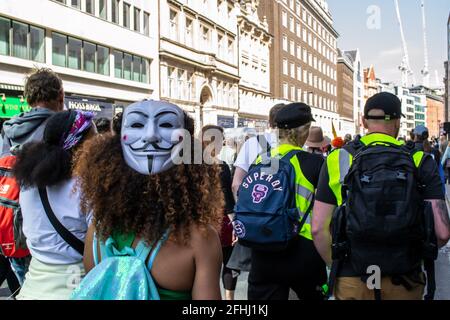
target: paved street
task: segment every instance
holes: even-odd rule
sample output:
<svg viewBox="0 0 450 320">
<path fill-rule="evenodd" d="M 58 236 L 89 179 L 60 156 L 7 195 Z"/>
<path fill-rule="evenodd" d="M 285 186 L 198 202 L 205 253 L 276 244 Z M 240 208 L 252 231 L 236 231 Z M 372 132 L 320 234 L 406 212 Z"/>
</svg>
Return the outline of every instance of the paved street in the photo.
<svg viewBox="0 0 450 320">
<path fill-rule="evenodd" d="M 436 300 L 450 300 L 450 242 L 446 247 L 442 248 L 439 253 L 439 257 L 436 263 L 436 275 L 437 283 Z M 236 300 L 247 300 L 247 283 L 248 273 L 243 273 L 239 276 L 235 296 Z M 6 299 L 10 294 L 5 282 L 0 288 L 0 300 Z M 450 189 L 447 185 L 447 194 L 450 194 Z M 291 293 L 291 299 L 295 299 L 293 295 Z M 222 296 L 224 296 L 224 292 L 222 287 Z"/>
</svg>

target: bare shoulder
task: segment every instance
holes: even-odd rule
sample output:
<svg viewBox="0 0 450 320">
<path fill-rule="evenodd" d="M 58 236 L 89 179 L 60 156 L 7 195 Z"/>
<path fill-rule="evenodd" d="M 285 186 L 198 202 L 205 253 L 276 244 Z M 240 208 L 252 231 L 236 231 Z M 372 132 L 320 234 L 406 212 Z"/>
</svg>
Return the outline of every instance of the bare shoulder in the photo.
<svg viewBox="0 0 450 320">
<path fill-rule="evenodd" d="M 205 250 L 216 250 L 217 248 L 221 248 L 220 238 L 218 232 L 214 227 L 210 225 L 202 226 L 194 225 L 190 227 L 191 235 L 190 243 L 195 252 L 201 252 Z"/>
</svg>

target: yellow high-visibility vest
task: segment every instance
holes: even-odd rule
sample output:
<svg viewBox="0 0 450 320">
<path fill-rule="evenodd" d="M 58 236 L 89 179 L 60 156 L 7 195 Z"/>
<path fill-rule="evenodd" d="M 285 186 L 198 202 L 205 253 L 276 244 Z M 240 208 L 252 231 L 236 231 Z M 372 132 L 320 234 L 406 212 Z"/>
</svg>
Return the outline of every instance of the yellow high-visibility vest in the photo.
<svg viewBox="0 0 450 320">
<path fill-rule="evenodd" d="M 343 204 L 342 187 L 344 180 L 352 165 L 353 161 L 353 157 L 346 149 L 337 149 L 329 155 L 326 162 L 329 176 L 329 186 L 337 200 L 337 205 L 339 206 Z M 362 137 L 360 141 L 365 145 L 384 145 L 388 146 L 393 144 L 399 146 L 405 145 L 403 143 L 388 135 L 375 133 Z M 419 168 L 424 157 L 424 151 L 418 151 L 413 154 L 413 159 L 416 167 Z"/>
</svg>

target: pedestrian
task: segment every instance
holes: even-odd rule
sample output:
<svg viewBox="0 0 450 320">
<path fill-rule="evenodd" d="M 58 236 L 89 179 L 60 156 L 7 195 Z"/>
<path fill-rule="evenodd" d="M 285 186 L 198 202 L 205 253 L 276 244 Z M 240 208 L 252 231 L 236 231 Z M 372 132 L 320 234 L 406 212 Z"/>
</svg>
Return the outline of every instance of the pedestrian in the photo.
<svg viewBox="0 0 450 320">
<path fill-rule="evenodd" d="M 277 113 L 285 104 L 277 104 L 271 108 L 269 115 L 269 121 L 270 131 L 263 134 L 246 140 L 242 145 L 237 147 L 238 154 L 234 163 L 234 170 L 232 188 L 235 199 L 238 198 L 237 192 L 243 180 L 247 174 L 251 166 L 256 160 L 259 154 L 266 152 L 272 148 L 277 146 L 278 142 L 278 138 L 275 132 L 276 128 L 275 117 Z M 232 254 L 227 265 L 230 269 L 249 272 L 251 267 L 251 250 L 237 243 L 234 247 Z"/>
<path fill-rule="evenodd" d="M 123 112 L 119 112 L 114 116 L 112 121 L 111 124 L 111 131 L 113 134 L 117 134 L 120 135 L 122 122 L 123 114 Z"/>
<path fill-rule="evenodd" d="M 85 216 L 80 210 L 79 199 L 79 194 L 73 190 L 77 180 L 72 171 L 72 166 L 76 164 L 75 154 L 89 138 L 96 134 L 92 113 L 71 110 L 56 113 L 48 119 L 43 134 L 43 140 L 39 142 L 30 142 L 22 146 L 17 155 L 17 160 L 13 173 L 21 187 L 20 196 L 20 202 L 23 218 L 23 231 L 27 239 L 27 244 L 32 256 L 31 262 L 22 288 L 17 298 L 27 300 L 53 300 L 68 299 L 72 291 L 76 285 L 76 281 L 84 276 L 84 270 L 82 262 L 85 235 L 88 227 L 89 216 Z M 71 283 L 72 278 L 75 283 Z"/>
<path fill-rule="evenodd" d="M 93 212 L 93 220 L 86 238 L 84 265 L 88 273 L 74 293 L 72 299 L 104 300 L 125 299 L 198 300 L 220 300 L 220 270 L 222 263 L 221 245 L 218 234 L 224 206 L 220 180 L 220 171 L 217 165 L 197 164 L 193 162 L 194 152 L 196 143 L 193 139 L 194 121 L 181 108 L 167 102 L 150 100 L 134 103 L 124 110 L 121 135 L 105 135 L 89 141 L 80 156 L 74 171 L 80 179 L 78 187 L 81 193 L 81 205 L 85 213 Z M 174 157 L 183 152 L 183 162 L 179 163 Z"/>
<path fill-rule="evenodd" d="M 447 171 L 447 184 L 449 184 L 450 186 L 450 143 L 449 143 L 441 159 L 441 164 L 443 168 Z"/>
<path fill-rule="evenodd" d="M 50 69 L 46 68 L 35 69 L 26 77 L 24 89 L 24 95 L 29 105 L 32 109 L 28 112 L 22 114 L 7 121 L 3 125 L 3 140 L 1 154 L 2 158 L 12 156 L 14 150 L 20 148 L 23 144 L 34 141 L 42 141 L 45 125 L 50 116 L 64 109 L 64 90 L 62 81 L 58 75 Z M 27 272 L 31 257 L 29 255 L 24 257 L 10 259 L 13 268 L 21 284 L 24 280 L 24 276 Z M 22 227 L 17 219 L 14 228 L 21 231 Z"/>
<path fill-rule="evenodd" d="M 302 103 L 293 103 L 280 108 L 274 118 L 274 122 L 279 131 L 279 146 L 270 150 L 270 163 L 265 164 L 264 158 L 268 159 L 265 154 L 259 157 L 240 187 L 236 209 L 235 231 L 241 243 L 252 248 L 251 267 L 248 282 L 248 300 L 288 300 L 291 288 L 301 300 L 324 300 L 323 287 L 327 279 L 326 266 L 314 246 L 312 239 L 310 221 L 310 213 L 313 206 L 315 190 L 324 158 L 320 155 L 308 153 L 302 149 L 309 135 L 311 124 L 314 120 L 309 106 Z M 267 171 L 275 159 L 279 159 L 276 172 Z"/>
<path fill-rule="evenodd" d="M 225 300 L 234 300 L 234 295 L 236 287 L 239 271 L 228 268 L 227 265 L 232 254 L 235 241 L 231 221 L 233 214 L 235 202 L 231 186 L 232 184 L 232 178 L 230 169 L 227 163 L 221 163 L 220 166 L 221 171 L 220 174 L 221 185 L 224 199 L 223 217 L 220 232 L 220 237 L 222 248 L 223 261 L 222 272 L 222 282 L 225 292 Z M 204 150 L 210 151 L 210 156 L 214 162 L 220 161 L 216 155 L 221 153 L 224 137 L 224 130 L 222 127 L 213 125 L 207 125 L 202 128 L 202 139 L 204 147 Z M 214 148 L 207 150 L 211 144 Z"/>
<path fill-rule="evenodd" d="M 95 125 L 98 133 L 99 134 L 109 133 L 111 130 L 111 121 L 108 119 L 104 117 L 102 117 L 94 120 Z"/>
<path fill-rule="evenodd" d="M 447 138 L 447 133 L 443 132 L 440 136 L 439 143 L 439 149 L 441 156 L 443 156 L 449 143 L 449 142 Z"/>
<path fill-rule="evenodd" d="M 0 286 L 1 288 L 5 280 L 7 281 L 7 284 L 10 291 L 12 297 L 16 297 L 20 289 L 20 284 L 13 270 L 12 269 L 9 259 L 1 254 L 0 255 Z"/>
<path fill-rule="evenodd" d="M 331 268 L 330 280 L 330 290 L 338 300 L 396 299 L 411 300 L 420 300 L 424 296 L 425 280 L 422 270 L 423 259 L 428 275 L 428 288 L 427 299 L 432 298 L 434 286 L 434 260 L 437 256 L 437 244 L 430 240 L 437 236 L 439 246 L 443 246 L 450 239 L 450 224 L 441 181 L 435 161 L 428 155 L 415 149 L 412 143 L 405 144 L 395 139 L 400 131 L 401 102 L 396 96 L 388 93 L 380 93 L 369 99 L 365 105 L 363 123 L 368 131 L 367 135 L 343 148 L 335 151 L 329 155 L 322 169 L 313 214 L 312 229 L 315 245 L 323 258 Z M 375 272 L 376 285 L 372 286 L 369 276 Z M 434 221 L 435 229 L 431 228 Z M 423 230 L 429 230 L 425 235 Z"/>
<path fill-rule="evenodd" d="M 276 114 L 285 104 L 277 104 L 270 110 L 269 117 L 269 121 L 270 131 L 258 136 L 247 139 L 240 149 L 234 165 L 236 169 L 233 179 L 233 191 L 236 197 L 237 191 L 243 179 L 247 174 L 250 167 L 254 162 L 260 153 L 266 151 L 271 148 L 276 146 L 278 142 L 277 137 L 273 130 L 276 129 L 276 125 L 274 121 Z"/>
<path fill-rule="evenodd" d="M 313 126 L 310 130 L 309 135 L 305 144 L 305 150 L 309 152 L 309 153 L 318 154 L 323 156 L 326 157 L 327 153 L 327 146 L 331 144 L 331 140 L 323 135 L 323 133 L 322 128 Z"/>
<path fill-rule="evenodd" d="M 347 144 L 351 142 L 352 140 L 352 138 L 351 134 L 346 134 L 344 137 L 344 144 Z"/>
</svg>

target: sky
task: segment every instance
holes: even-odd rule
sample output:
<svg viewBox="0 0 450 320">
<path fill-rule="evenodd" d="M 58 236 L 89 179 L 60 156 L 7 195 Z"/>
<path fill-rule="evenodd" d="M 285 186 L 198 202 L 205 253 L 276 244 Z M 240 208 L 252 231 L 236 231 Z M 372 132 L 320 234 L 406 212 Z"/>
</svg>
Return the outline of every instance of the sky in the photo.
<svg viewBox="0 0 450 320">
<path fill-rule="evenodd" d="M 345 50 L 360 48 L 362 63 L 365 68 L 374 64 L 376 76 L 384 82 L 390 81 L 401 84 L 401 74 L 397 67 L 402 63 L 403 52 L 399 26 L 395 9 L 394 0 L 327 0 L 334 22 L 334 26 L 340 35 L 338 39 L 338 48 Z M 436 86 L 435 69 L 439 74 L 439 79 L 441 83 L 444 76 L 444 63 L 447 59 L 447 23 L 450 11 L 450 0 L 425 0 L 430 71 L 431 75 L 430 86 Z M 424 65 L 424 50 L 422 26 L 421 0 L 398 0 L 402 17 L 404 30 L 410 58 L 410 64 L 416 79 L 416 84 L 422 84 L 422 76 L 420 72 Z M 379 7 L 379 29 L 376 25 L 378 21 L 372 19 L 374 10 L 370 14 L 366 11 L 372 6 Z M 373 24 L 371 28 L 367 26 L 368 21 Z"/>
</svg>

